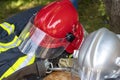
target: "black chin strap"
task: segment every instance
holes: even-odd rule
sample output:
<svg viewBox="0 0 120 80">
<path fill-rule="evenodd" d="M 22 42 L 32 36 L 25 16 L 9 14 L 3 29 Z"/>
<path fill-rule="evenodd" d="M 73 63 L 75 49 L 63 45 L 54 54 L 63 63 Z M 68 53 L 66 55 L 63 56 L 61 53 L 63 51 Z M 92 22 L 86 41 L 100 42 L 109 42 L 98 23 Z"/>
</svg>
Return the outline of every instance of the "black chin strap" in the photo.
<svg viewBox="0 0 120 80">
<path fill-rule="evenodd" d="M 36 67 L 39 77 L 44 77 L 46 74 L 46 69 L 45 64 L 43 60 L 38 61 L 36 63 Z"/>
</svg>

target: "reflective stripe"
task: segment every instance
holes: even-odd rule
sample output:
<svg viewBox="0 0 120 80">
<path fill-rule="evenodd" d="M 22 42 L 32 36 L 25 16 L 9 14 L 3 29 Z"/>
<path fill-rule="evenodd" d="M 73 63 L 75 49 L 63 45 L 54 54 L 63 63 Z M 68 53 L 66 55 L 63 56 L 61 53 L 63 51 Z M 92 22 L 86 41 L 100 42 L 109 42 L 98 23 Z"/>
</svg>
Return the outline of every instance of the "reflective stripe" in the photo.
<svg viewBox="0 0 120 80">
<path fill-rule="evenodd" d="M 21 33 L 21 36 L 20 34 L 19 39 L 24 40 L 29 37 L 30 33 L 31 32 L 26 32 L 28 33 Z M 25 36 L 25 34 L 26 34 L 26 35 Z"/>
<path fill-rule="evenodd" d="M 35 59 L 35 54 L 31 59 L 27 65 L 30 65 L 34 63 Z"/>
<path fill-rule="evenodd" d="M 34 53 L 31 53 L 26 56 L 22 57 L 21 57 L 13 64 L 14 65 L 10 67 L 0 78 L 0 80 L 2 80 L 4 78 L 9 76 L 16 71 L 24 67 L 33 63 L 34 63 L 35 59 L 35 57 Z M 18 40 L 17 36 L 16 37 Z M 14 42 L 14 41 L 13 40 L 13 42 Z M 2 43 L 2 45 L 3 45 L 3 44 Z M 0 50 L 1 50 L 1 49 L 0 48 Z"/>
<path fill-rule="evenodd" d="M 11 42 L 5 43 L 0 42 L 0 53 L 5 51 L 11 48 L 13 48 L 19 46 L 21 42 L 16 35 L 13 40 Z M 0 23 L 0 27 L 2 27 L 6 32 L 7 30 L 8 35 L 9 35 L 14 32 L 15 28 L 14 24 L 10 24 L 6 22 L 5 22 L 1 24 Z"/>
<path fill-rule="evenodd" d="M 32 53 L 27 54 L 27 56 L 23 63 L 20 65 L 18 69 L 20 69 L 26 66 L 27 63 L 27 65 L 31 63 L 28 62 L 34 57 L 35 57 L 34 53 L 30 52 Z"/>
<path fill-rule="evenodd" d="M 32 54 L 22 57 L 21 57 L 7 70 L 0 78 L 0 80 L 1 80 L 6 77 L 10 75 L 16 71 L 24 67 L 33 63 L 34 63 L 35 59 L 35 56 L 32 52 Z M 12 48 L 16 47 L 20 45 L 21 41 L 16 35 L 13 40 L 11 42 L 5 43 L 0 42 L 0 53 L 5 51 L 11 48 Z M 6 22 L 5 22 L 1 24 L 0 23 L 0 27 L 2 27 L 6 32 L 7 30 L 7 32 L 9 35 L 14 32 L 15 27 L 12 23 L 12 25 Z M 29 35 L 24 35 L 27 36 Z"/>
<path fill-rule="evenodd" d="M 6 71 L 0 78 L 0 80 L 1 80 L 6 77 L 7 77 L 16 71 L 24 67 L 33 63 L 34 63 L 35 59 L 35 55 L 33 53 L 26 56 L 22 57 L 21 57 L 7 70 Z M 21 41 L 16 35 L 13 40 L 11 42 L 5 43 L 0 42 L 0 53 L 5 51 L 11 48 L 12 48 L 16 47 L 20 45 Z M 5 22 L 1 24 L 0 25 L 4 30 L 6 30 L 9 35 L 14 32 L 15 26 L 12 24 L 11 26 L 9 23 Z M 24 38 L 29 35 L 29 32 L 27 36 L 26 34 Z"/>
<path fill-rule="evenodd" d="M 5 30 L 6 30 L 9 35 L 14 32 L 15 28 L 14 24 L 10 24 L 6 22 L 5 22 L 1 24 L 0 23 L 0 27 L 1 27 Z"/>
<path fill-rule="evenodd" d="M 13 40 L 11 42 L 5 43 L 1 43 L 0 41 L 0 53 L 5 51 L 11 48 L 13 48 L 19 46 L 21 42 L 17 36 L 15 36 Z"/>
<path fill-rule="evenodd" d="M 34 63 L 35 59 L 35 56 L 31 56 L 33 57 L 29 56 L 25 56 L 20 58 L 13 64 L 14 65 L 10 67 L 0 78 L 0 80 L 2 80 L 4 78 L 9 76 L 16 71 L 24 67 L 33 63 Z M 29 60 L 28 62 L 27 60 L 29 59 L 27 58 L 31 57 Z M 27 63 L 26 65 L 26 60 L 27 62 Z M 24 66 L 23 64 L 24 62 Z M 22 66 L 21 67 L 21 65 L 22 65 Z"/>
</svg>

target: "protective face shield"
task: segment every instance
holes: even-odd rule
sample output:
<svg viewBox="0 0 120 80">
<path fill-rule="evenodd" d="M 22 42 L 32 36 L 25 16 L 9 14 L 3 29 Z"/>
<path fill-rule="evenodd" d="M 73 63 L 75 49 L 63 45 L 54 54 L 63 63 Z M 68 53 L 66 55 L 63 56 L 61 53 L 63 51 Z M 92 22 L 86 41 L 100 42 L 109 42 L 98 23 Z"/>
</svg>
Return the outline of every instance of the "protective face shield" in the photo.
<svg viewBox="0 0 120 80">
<path fill-rule="evenodd" d="M 20 47 L 19 47 L 23 53 L 27 54 L 30 53 L 32 54 L 35 53 L 37 57 L 44 58 L 54 58 L 58 56 L 65 50 L 69 53 L 72 53 L 75 48 L 76 50 L 80 46 L 83 39 L 83 29 L 81 25 L 78 21 L 78 15 L 76 10 L 72 4 L 69 0 L 62 0 L 59 2 L 54 2 L 46 6 L 36 13 L 36 14 L 29 22 L 26 26 L 24 30 L 22 32 L 19 38 L 23 41 Z"/>
<path fill-rule="evenodd" d="M 110 31 L 105 28 L 101 28 L 103 29 L 99 29 L 99 30 L 92 33 L 88 36 L 87 37 L 83 43 L 80 49 L 78 57 L 79 69 L 80 67 L 79 71 L 79 74 L 81 78 L 81 80 L 105 80 L 109 78 L 118 78 L 116 77 L 120 76 L 120 40 L 116 34 Z"/>
<path fill-rule="evenodd" d="M 36 57 L 45 58 L 54 58 L 62 53 L 66 48 L 69 44 L 69 42 L 65 39 L 67 38 L 56 38 L 52 37 L 36 27 L 30 22 L 29 22 L 24 30 L 21 34 L 19 38 L 20 39 L 23 41 L 19 48 L 20 48 L 21 51 L 25 54 L 29 54 L 31 53 L 36 54 Z"/>
</svg>

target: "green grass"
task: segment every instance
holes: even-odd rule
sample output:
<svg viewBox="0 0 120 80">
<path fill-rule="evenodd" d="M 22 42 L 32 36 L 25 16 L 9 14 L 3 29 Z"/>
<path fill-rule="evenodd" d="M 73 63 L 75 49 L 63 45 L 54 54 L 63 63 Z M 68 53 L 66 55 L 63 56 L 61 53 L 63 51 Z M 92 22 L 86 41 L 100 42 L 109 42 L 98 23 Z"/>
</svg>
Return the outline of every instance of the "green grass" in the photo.
<svg viewBox="0 0 120 80">
<path fill-rule="evenodd" d="M 79 0 L 79 5 L 78 10 L 80 21 L 83 25 L 85 29 L 89 32 L 91 32 L 102 27 L 106 27 L 109 28 L 109 25 L 105 22 L 107 22 L 107 15 L 106 17 L 104 6 L 102 1 L 100 0 L 81 0 L 80 2 Z M 27 9 L 40 5 L 45 5 L 55 0 L 1 0 L 0 3 L 1 7 L 0 5 L 0 22 L 2 22 L 7 18 L 11 16 Z"/>
<path fill-rule="evenodd" d="M 55 0 L 1 0 L 0 3 L 1 7 L 0 5 L 0 22 L 1 22 L 5 21 L 3 20 L 13 15 L 25 10 L 39 5 L 45 5 Z"/>
<path fill-rule="evenodd" d="M 109 28 L 109 24 L 107 23 L 108 21 L 105 11 L 105 8 L 103 2 L 100 0 L 93 0 L 95 1 L 91 0 L 82 0 L 79 4 L 79 11 L 78 9 L 79 12 L 80 20 L 83 25 L 88 32 L 91 32 L 100 28 L 103 27 Z"/>
</svg>

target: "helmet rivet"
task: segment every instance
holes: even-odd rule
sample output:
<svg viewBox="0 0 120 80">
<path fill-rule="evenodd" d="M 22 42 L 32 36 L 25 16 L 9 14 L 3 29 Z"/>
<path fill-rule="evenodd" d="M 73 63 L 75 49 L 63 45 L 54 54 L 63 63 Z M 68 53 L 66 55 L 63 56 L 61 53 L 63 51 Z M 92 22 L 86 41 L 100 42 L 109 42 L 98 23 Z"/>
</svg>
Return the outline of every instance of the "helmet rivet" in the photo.
<svg viewBox="0 0 120 80">
<path fill-rule="evenodd" d="M 75 37 L 72 33 L 68 33 L 66 36 L 67 41 L 72 42 L 75 38 Z"/>
</svg>

